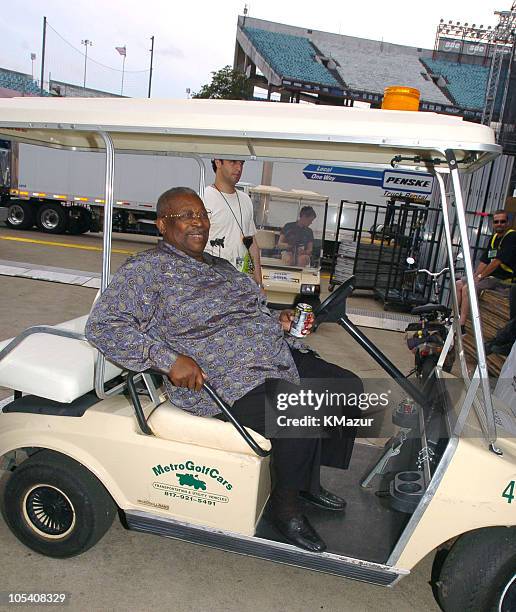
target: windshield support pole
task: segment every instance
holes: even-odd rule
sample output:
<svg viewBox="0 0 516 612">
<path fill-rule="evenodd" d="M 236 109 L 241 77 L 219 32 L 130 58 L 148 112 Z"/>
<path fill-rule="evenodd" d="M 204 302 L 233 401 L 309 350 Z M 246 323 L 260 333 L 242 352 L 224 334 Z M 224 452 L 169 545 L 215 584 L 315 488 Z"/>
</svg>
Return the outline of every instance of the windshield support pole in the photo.
<svg viewBox="0 0 516 612">
<path fill-rule="evenodd" d="M 455 265 L 454 265 L 452 241 L 450 222 L 450 211 L 443 177 L 439 172 L 435 172 L 434 175 L 438 182 L 441 198 L 441 206 L 443 214 L 443 219 L 450 277 L 450 291 L 452 298 L 453 312 L 454 314 L 452 327 L 455 333 L 455 338 L 454 342 L 458 353 L 462 376 L 469 381 L 469 374 L 467 368 L 461 334 L 459 318 L 460 317 L 456 287 Z M 451 339 L 447 339 L 439 360 L 441 367 L 451 345 Z"/>
<path fill-rule="evenodd" d="M 463 198 L 461 188 L 459 171 L 457 161 L 453 150 L 447 148 L 445 155 L 450 170 L 455 198 L 457 220 L 459 229 L 460 240 L 464 257 L 464 261 L 467 281 L 469 302 L 476 346 L 479 378 L 483 394 L 487 430 L 486 435 L 490 446 L 494 451 L 497 436 L 495 419 L 486 363 L 486 358 L 481 326 L 480 315 L 474 280 L 474 276 L 467 230 Z M 480 422 L 484 422 L 484 415 L 479 415 Z"/>
<path fill-rule="evenodd" d="M 198 163 L 199 167 L 200 176 L 199 177 L 199 185 L 198 194 L 201 199 L 204 199 L 205 184 L 205 177 L 206 171 L 204 162 L 202 158 L 198 155 L 192 153 L 192 158 Z"/>
<path fill-rule="evenodd" d="M 103 230 L 103 255 L 100 293 L 102 294 L 106 289 L 110 281 L 110 270 L 112 238 L 112 224 L 114 200 L 114 176 L 115 150 L 111 136 L 106 132 L 98 132 L 104 142 L 106 151 L 105 180 L 104 209 Z M 105 357 L 101 352 L 97 351 L 97 355 L 95 367 L 95 392 L 100 399 L 106 399 L 110 394 L 106 392 L 104 388 L 105 374 Z"/>
</svg>

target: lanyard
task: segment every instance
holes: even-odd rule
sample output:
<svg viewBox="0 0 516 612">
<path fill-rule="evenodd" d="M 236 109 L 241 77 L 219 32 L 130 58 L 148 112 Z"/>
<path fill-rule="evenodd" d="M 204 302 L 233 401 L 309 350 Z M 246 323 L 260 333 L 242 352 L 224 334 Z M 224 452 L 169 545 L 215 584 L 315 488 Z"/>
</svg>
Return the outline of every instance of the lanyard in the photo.
<svg viewBox="0 0 516 612">
<path fill-rule="evenodd" d="M 232 214 L 241 232 L 242 238 L 244 237 L 243 227 L 243 218 L 241 204 L 239 199 L 238 190 L 235 190 L 236 195 L 239 208 L 240 216 L 240 224 L 228 200 L 216 185 L 214 185 L 215 188 L 223 198 Z"/>
</svg>

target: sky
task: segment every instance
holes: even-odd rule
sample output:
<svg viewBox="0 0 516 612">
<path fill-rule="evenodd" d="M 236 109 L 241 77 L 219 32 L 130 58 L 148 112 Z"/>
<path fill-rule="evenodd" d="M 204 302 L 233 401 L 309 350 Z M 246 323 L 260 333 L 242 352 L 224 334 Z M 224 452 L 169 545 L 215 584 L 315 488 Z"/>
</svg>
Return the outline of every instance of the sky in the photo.
<svg viewBox="0 0 516 612">
<path fill-rule="evenodd" d="M 147 96 L 149 75 L 151 36 L 155 36 L 152 97 L 185 98 L 187 89 L 194 93 L 211 80 L 211 73 L 233 62 L 237 17 L 242 14 L 246 2 L 233 0 L 86 0 L 3 0 L 0 28 L 0 66 L 30 74 L 33 67 L 35 78 L 40 77 L 43 15 L 48 19 L 45 77 L 82 85 L 84 78 L 85 51 L 87 47 L 86 86 L 121 93 L 141 97 Z M 509 10 L 513 0 L 433 0 L 429 2 L 371 0 L 367 2 L 339 0 L 320 2 L 301 0 L 251 0 L 247 3 L 249 16 L 296 26 L 426 48 L 433 48 L 437 23 L 442 19 L 494 26 L 497 22 L 494 10 Z M 122 79 L 123 58 L 114 47 L 127 48 L 123 84 Z M 82 40 L 91 40 L 92 46 L 81 45 Z M 36 60 L 31 63 L 31 53 L 36 53 Z"/>
</svg>

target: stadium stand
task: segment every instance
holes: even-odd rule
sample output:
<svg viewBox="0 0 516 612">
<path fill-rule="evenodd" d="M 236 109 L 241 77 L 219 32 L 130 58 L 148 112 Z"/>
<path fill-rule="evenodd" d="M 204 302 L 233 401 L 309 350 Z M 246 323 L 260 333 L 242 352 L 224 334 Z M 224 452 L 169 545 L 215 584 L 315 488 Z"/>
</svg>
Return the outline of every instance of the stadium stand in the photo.
<svg viewBox="0 0 516 612">
<path fill-rule="evenodd" d="M 426 72 L 419 60 L 421 50 L 394 44 L 326 33 L 315 32 L 311 35 L 313 43 L 327 56 L 331 57 L 337 64 L 337 71 L 348 87 L 352 89 L 359 89 L 375 92 L 383 92 L 386 87 L 399 84 L 417 88 L 421 93 L 421 99 L 430 102 L 445 104 L 449 104 L 449 100 L 434 82 L 425 76 Z"/>
<path fill-rule="evenodd" d="M 425 66 L 430 74 L 443 76 L 447 83 L 447 88 L 452 97 L 454 102 L 461 107 L 470 108 L 483 108 L 485 100 L 485 94 L 489 73 L 489 68 L 485 66 L 466 64 L 428 58 L 421 58 L 421 61 Z"/>
<path fill-rule="evenodd" d="M 40 95 L 40 89 L 36 82 L 32 79 L 30 75 L 2 68 L 0 68 L 0 88 L 1 88 L 27 95 L 38 96 Z M 46 92 L 43 92 L 43 95 L 51 95 Z"/>
<path fill-rule="evenodd" d="M 280 93 L 282 101 L 299 100 L 328 104 L 352 104 L 357 100 L 380 107 L 385 87 L 401 85 L 417 88 L 421 94 L 421 110 L 459 114 L 471 120 L 480 120 L 483 107 L 489 68 L 465 57 L 460 64 L 451 58 L 435 56 L 435 50 L 412 47 L 308 29 L 249 17 L 238 17 L 234 67 L 250 74 L 253 84 L 268 91 L 268 100 L 274 92 Z"/>
<path fill-rule="evenodd" d="M 244 31 L 260 53 L 271 65 L 275 72 L 285 77 L 318 83 L 322 85 L 339 87 L 340 85 L 323 64 L 316 62 L 317 51 L 307 38 L 283 33 L 268 31 L 262 29 L 246 27 Z"/>
<path fill-rule="evenodd" d="M 116 98 L 125 97 L 120 95 L 101 90 L 85 87 L 61 81 L 51 80 L 49 83 L 49 89 L 52 95 L 63 97 L 92 97 L 96 98 L 101 97 L 112 97 Z"/>
</svg>

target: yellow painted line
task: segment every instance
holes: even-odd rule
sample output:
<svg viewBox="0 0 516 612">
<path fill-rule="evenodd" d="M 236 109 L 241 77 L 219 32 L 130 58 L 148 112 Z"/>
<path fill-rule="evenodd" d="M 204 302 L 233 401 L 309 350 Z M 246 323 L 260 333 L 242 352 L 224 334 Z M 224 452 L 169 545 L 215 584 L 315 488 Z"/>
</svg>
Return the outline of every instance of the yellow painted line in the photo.
<svg viewBox="0 0 516 612">
<path fill-rule="evenodd" d="M 15 237 L 7 236 L 0 236 L 0 239 L 10 241 L 36 244 L 61 247 L 78 249 L 80 250 L 95 251 L 100 252 L 103 250 L 101 247 L 85 246 L 76 244 L 68 243 L 63 243 L 57 242 Z M 112 249 L 112 253 L 123 254 L 127 254 L 131 255 L 137 253 L 137 251 L 124 250 L 120 249 Z"/>
</svg>

